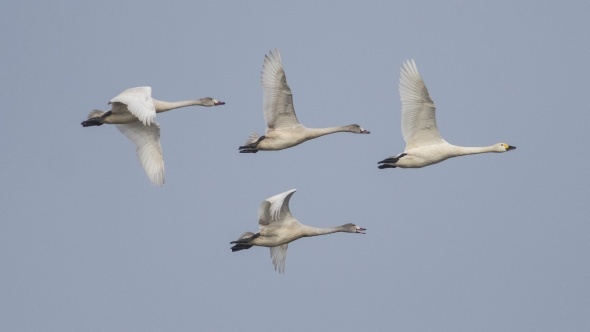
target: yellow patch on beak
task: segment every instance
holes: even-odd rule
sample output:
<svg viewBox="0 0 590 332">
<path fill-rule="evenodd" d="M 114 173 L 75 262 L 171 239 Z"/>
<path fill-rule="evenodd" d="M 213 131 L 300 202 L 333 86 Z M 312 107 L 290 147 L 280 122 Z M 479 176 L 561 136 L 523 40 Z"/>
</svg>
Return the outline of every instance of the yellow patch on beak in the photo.
<svg viewBox="0 0 590 332">
<path fill-rule="evenodd" d="M 506 151 L 510 151 L 516 149 L 516 147 L 515 146 L 511 146 L 505 143 L 500 144 L 504 147 Z"/>
</svg>

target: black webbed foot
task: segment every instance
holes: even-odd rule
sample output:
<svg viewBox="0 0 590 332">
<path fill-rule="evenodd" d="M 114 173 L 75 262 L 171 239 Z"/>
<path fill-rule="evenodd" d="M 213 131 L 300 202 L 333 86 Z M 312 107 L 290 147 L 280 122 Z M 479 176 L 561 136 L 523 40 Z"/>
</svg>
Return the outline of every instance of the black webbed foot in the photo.
<svg viewBox="0 0 590 332">
<path fill-rule="evenodd" d="M 239 147 L 240 153 L 255 153 L 259 151 L 257 148 L 258 144 L 266 137 L 263 135 L 259 137 L 256 142 L 247 145 L 241 146 Z"/>
<path fill-rule="evenodd" d="M 247 244 L 251 241 L 260 236 L 260 233 L 256 233 L 250 237 L 241 239 L 239 239 L 235 241 L 230 242 L 230 244 L 235 244 L 232 248 L 231 246 L 232 252 L 251 248 L 253 245 Z"/>
<path fill-rule="evenodd" d="M 395 157 L 391 157 L 378 162 L 378 164 L 393 164 L 399 161 L 399 159 L 407 155 L 406 153 L 401 153 L 401 154 Z M 386 165 L 383 165 L 379 166 L 380 169 L 385 168 L 395 168 L 395 166 L 381 167 L 384 166 L 388 166 Z"/>
<path fill-rule="evenodd" d="M 254 149 L 242 149 L 238 152 L 243 153 L 256 153 L 260 150 Z M 242 148 L 244 147 L 239 147 Z"/>
<path fill-rule="evenodd" d="M 100 126 L 104 124 L 101 121 L 102 118 L 100 117 L 96 117 L 98 118 L 92 118 L 84 121 L 80 124 L 84 127 L 93 126 Z"/>
<path fill-rule="evenodd" d="M 237 244 L 232 247 L 231 248 L 232 252 L 248 249 L 252 247 L 252 245 L 242 244 Z"/>
<path fill-rule="evenodd" d="M 252 236 L 247 238 L 239 239 L 235 241 L 230 242 L 230 244 L 243 244 L 248 243 L 254 239 L 259 237 L 260 235 L 260 233 L 257 233 L 253 235 Z"/>
</svg>

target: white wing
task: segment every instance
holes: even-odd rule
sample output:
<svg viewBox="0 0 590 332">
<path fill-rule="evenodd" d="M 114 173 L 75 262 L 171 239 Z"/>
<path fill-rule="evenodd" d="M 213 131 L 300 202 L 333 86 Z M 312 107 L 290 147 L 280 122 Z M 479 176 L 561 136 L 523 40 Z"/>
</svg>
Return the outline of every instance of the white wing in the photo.
<svg viewBox="0 0 590 332">
<path fill-rule="evenodd" d="M 270 203 L 269 213 L 273 221 L 283 220 L 292 218 L 289 208 L 289 202 L 291 197 L 297 189 L 292 189 L 285 192 L 271 197 L 266 200 Z"/>
<path fill-rule="evenodd" d="M 284 273 L 285 269 L 285 265 L 287 249 L 288 249 L 288 244 L 284 244 L 279 246 L 274 247 L 270 247 L 270 253 L 271 257 L 275 270 L 279 272 L 280 273 Z"/>
<path fill-rule="evenodd" d="M 144 126 L 140 121 L 127 124 L 117 124 L 116 127 L 122 133 L 136 145 L 138 157 L 148 177 L 153 184 L 157 186 L 162 186 L 164 183 L 164 164 L 160 142 L 160 127 L 155 121 L 149 126 Z"/>
<path fill-rule="evenodd" d="M 287 219 L 292 218 L 289 208 L 289 201 L 296 189 L 292 189 L 287 191 L 268 198 L 262 202 L 259 208 L 259 223 L 261 226 L 265 226 L 272 222 L 281 222 Z"/>
<path fill-rule="evenodd" d="M 262 226 L 268 226 L 272 220 L 271 218 L 269 209 L 271 204 L 266 200 L 261 203 L 259 210 L 258 217 L 259 221 L 259 225 Z"/>
<path fill-rule="evenodd" d="M 151 87 L 144 86 L 146 87 L 141 87 L 131 88 L 126 90 L 117 96 L 110 100 L 110 104 L 120 103 L 126 105 L 128 111 L 134 115 L 146 126 L 148 126 L 155 121 L 156 113 L 155 108 L 151 94 Z"/>
<path fill-rule="evenodd" d="M 261 80 L 263 91 L 263 108 L 265 121 L 269 129 L 287 127 L 291 127 L 299 125 L 293 106 L 293 99 L 291 91 L 287 83 L 285 74 L 283 69 L 279 52 L 276 49 L 275 52 L 270 51 L 265 57 L 261 76 Z"/>
<path fill-rule="evenodd" d="M 422 79 L 419 74 L 414 60 L 408 60 L 401 67 L 399 89 L 402 105 L 402 132 L 406 145 L 406 149 L 422 146 L 436 144 L 444 142 L 438 131 L 435 116 L 435 106 Z"/>
</svg>

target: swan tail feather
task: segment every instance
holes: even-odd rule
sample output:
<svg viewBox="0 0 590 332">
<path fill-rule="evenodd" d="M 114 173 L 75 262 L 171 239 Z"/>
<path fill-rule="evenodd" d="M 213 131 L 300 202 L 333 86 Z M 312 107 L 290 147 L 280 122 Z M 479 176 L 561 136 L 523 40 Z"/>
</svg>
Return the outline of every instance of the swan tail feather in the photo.
<svg viewBox="0 0 590 332">
<path fill-rule="evenodd" d="M 258 134 L 254 132 L 253 134 L 252 132 L 244 144 L 245 146 L 252 145 L 258 143 L 260 137 L 259 134 Z"/>
<path fill-rule="evenodd" d="M 92 110 L 88 115 L 88 119 L 100 117 L 102 117 L 106 112 L 99 110 Z"/>
</svg>

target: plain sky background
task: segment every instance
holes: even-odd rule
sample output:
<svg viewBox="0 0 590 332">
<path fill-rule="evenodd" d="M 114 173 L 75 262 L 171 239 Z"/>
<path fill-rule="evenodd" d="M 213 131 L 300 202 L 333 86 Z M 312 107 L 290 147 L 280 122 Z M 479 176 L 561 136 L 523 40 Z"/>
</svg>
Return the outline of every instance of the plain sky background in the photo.
<svg viewBox="0 0 590 332">
<path fill-rule="evenodd" d="M 357 1 L 178 1 L 4 1 L 0 6 L 0 94 L 3 104 L 0 114 L 0 330 L 5 331 L 527 331 L 590 331 L 590 174 L 589 170 L 590 6 L 589 1 Z M 398 86 L 400 65 L 413 57 L 437 107 L 439 129 L 446 140 L 457 145 L 482 146 L 504 141 L 519 148 L 513 152 L 456 158 L 422 169 L 377 169 L 377 161 L 403 151 Z M 161 189 L 151 186 L 138 161 L 132 144 L 112 126 L 84 128 L 79 124 L 93 108 L 108 110 L 107 102 L 126 88 L 150 84 L 156 99 L 175 101 L 210 96 L 227 102 L 223 107 L 182 109 L 158 116 L 166 168 L 166 184 Z M 264 131 L 260 74 L 265 53 L 279 48 L 299 120 L 310 128 L 358 123 L 373 133 L 369 135 L 334 134 L 282 151 L 240 155 L 237 149 L 252 131 Z M 341 234 L 298 240 L 289 246 L 285 276 L 274 272 L 267 247 L 232 253 L 229 244 L 245 231 L 257 231 L 257 208 L 266 197 L 297 187 L 290 209 L 303 224 L 324 227 L 353 222 L 368 229 L 367 235 Z"/>
</svg>

